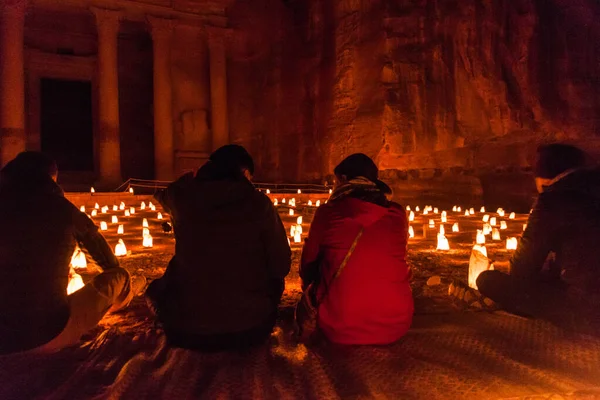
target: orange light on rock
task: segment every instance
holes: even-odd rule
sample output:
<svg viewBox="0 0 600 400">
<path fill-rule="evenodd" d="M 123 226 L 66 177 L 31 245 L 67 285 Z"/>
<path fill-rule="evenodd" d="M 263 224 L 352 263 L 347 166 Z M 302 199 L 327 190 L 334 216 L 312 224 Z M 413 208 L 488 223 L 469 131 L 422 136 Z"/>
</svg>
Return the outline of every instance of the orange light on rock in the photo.
<svg viewBox="0 0 600 400">
<path fill-rule="evenodd" d="M 525 231 L 527 227 L 527 223 L 523 224 L 523 231 Z"/>
<path fill-rule="evenodd" d="M 115 256 L 126 256 L 127 254 L 127 249 L 123 240 L 121 239 L 120 238 L 116 246 L 115 247 L 115 253 L 114 251 Z"/>
<path fill-rule="evenodd" d="M 516 237 L 510 237 L 506 239 L 506 249 L 509 250 L 516 250 L 518 245 L 518 242 Z"/>
<path fill-rule="evenodd" d="M 102 231 L 106 231 L 108 229 L 107 224 L 105 221 L 101 221 L 100 226 L 100 230 Z"/>
</svg>

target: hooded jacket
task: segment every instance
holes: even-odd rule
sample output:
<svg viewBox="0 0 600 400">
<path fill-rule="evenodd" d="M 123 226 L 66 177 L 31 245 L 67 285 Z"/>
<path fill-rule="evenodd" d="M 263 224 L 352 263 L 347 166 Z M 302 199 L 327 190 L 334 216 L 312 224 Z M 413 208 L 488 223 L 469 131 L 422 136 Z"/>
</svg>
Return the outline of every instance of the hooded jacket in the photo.
<svg viewBox="0 0 600 400">
<path fill-rule="evenodd" d="M 197 179 L 190 173 L 171 184 L 164 192 L 156 196 L 172 217 L 176 241 L 175 255 L 165 274 L 166 291 L 159 315 L 168 330 L 182 334 L 201 335 L 216 335 L 246 331 L 265 323 L 274 316 L 283 290 L 284 278 L 289 272 L 291 264 L 291 252 L 284 227 L 276 211 L 268 197 L 256 190 L 248 180 L 219 180 Z"/>
<path fill-rule="evenodd" d="M 318 309 L 318 325 L 330 341 L 345 344 L 387 344 L 396 341 L 407 332 L 411 324 L 414 307 L 409 281 L 409 270 L 406 260 L 408 229 L 406 214 L 403 208 L 395 202 L 386 207 L 351 197 L 345 197 L 321 206 L 316 213 L 303 250 L 300 274 L 305 285 L 319 275 L 317 299 L 322 299 Z M 342 273 L 331 283 L 332 278 L 342 263 L 361 228 L 363 232 Z"/>
<path fill-rule="evenodd" d="M 36 176 L 12 176 L 3 173 L 0 179 L 0 219 L 2 223 L 0 231 L 0 354 L 28 350 L 49 342 L 64 329 L 70 314 L 68 304 L 67 287 L 70 261 L 77 242 L 88 257 L 89 262 L 95 262 L 103 269 L 120 266 L 110 248 L 89 217 L 64 198 L 62 190 L 48 175 Z"/>
<path fill-rule="evenodd" d="M 555 267 L 560 273 L 561 279 L 574 290 L 588 294 L 597 294 L 600 289 L 600 170 L 583 169 L 574 171 L 557 180 L 545 189 L 537 198 L 517 250 L 511 261 L 511 274 L 520 278 L 529 279 L 535 278 L 542 270 L 547 257 L 551 252 L 555 253 Z"/>
</svg>

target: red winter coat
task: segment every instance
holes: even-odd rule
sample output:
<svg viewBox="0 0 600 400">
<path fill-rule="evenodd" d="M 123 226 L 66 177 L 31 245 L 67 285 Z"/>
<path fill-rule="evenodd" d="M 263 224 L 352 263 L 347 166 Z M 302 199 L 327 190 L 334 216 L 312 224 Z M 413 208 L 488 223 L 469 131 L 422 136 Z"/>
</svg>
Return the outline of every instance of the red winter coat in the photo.
<svg viewBox="0 0 600 400">
<path fill-rule="evenodd" d="M 320 269 L 319 298 L 323 295 L 332 277 L 341 264 L 359 231 L 363 227 L 363 233 L 345 268 L 331 286 L 328 294 L 319 306 L 318 325 L 330 341 L 345 344 L 387 344 L 396 341 L 406 333 L 411 325 L 414 308 L 409 281 L 409 269 L 406 261 L 407 239 L 407 220 L 405 210 L 395 202 L 388 208 L 354 198 L 346 197 L 321 206 L 317 211 L 303 250 L 300 274 L 305 285 L 311 282 Z"/>
</svg>

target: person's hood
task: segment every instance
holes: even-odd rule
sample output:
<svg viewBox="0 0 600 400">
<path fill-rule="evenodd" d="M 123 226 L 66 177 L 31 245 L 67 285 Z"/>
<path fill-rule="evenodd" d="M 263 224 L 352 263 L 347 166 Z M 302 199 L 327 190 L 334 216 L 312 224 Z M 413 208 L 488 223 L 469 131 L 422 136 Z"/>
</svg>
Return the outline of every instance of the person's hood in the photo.
<svg viewBox="0 0 600 400">
<path fill-rule="evenodd" d="M 388 214 L 397 214 L 404 213 L 403 209 L 391 206 L 387 207 L 382 206 L 356 198 L 348 197 L 339 201 L 339 206 L 343 207 L 343 214 L 356 221 L 364 228 L 365 228 L 375 223 Z"/>
<path fill-rule="evenodd" d="M 600 169 L 596 168 L 592 169 L 579 169 L 569 173 L 552 184 L 545 188 L 544 192 L 553 193 L 551 192 L 575 191 L 594 198 L 600 199 Z"/>
<path fill-rule="evenodd" d="M 42 194 L 52 194 L 61 196 L 65 195 L 63 191 L 49 175 L 13 175 L 15 174 L 2 173 L 0 176 L 0 194 L 6 194 L 6 193 L 22 195 L 35 196 Z"/>
<path fill-rule="evenodd" d="M 255 194 L 255 189 L 249 181 L 245 180 L 234 181 L 230 180 L 196 180 L 195 183 L 196 188 L 195 193 L 195 200 L 199 203 L 211 208 L 219 208 L 241 203 L 250 199 Z"/>
</svg>

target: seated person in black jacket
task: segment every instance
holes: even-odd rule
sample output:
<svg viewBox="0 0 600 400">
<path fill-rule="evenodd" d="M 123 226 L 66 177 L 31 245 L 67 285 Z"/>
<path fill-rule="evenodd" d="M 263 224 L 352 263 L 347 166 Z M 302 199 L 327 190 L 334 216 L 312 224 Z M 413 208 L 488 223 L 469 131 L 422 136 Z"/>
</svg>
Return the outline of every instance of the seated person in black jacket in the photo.
<svg viewBox="0 0 600 400">
<path fill-rule="evenodd" d="M 175 254 L 162 278 L 153 282 L 147 290 L 147 299 L 165 329 L 166 336 L 172 345 L 206 351 L 217 351 L 234 348 L 245 348 L 265 342 L 274 326 L 278 306 L 284 287 L 284 278 L 289 272 L 291 264 L 291 252 L 284 227 L 276 210 L 268 197 L 255 189 L 250 180 L 254 171 L 253 159 L 242 146 L 228 145 L 215 151 L 204 166 L 200 168 L 195 176 L 191 172 L 169 185 L 166 190 L 157 194 L 156 198 L 171 215 L 176 241 Z"/>
<path fill-rule="evenodd" d="M 517 250 L 510 262 L 510 275 L 495 270 L 481 273 L 476 282 L 481 293 L 495 301 L 508 311 L 523 315 L 541 318 L 562 326 L 591 331 L 598 329 L 598 316 L 600 309 L 600 169 L 585 169 L 585 154 L 576 147 L 560 144 L 540 146 L 534 173 L 539 195 L 535 203 Z"/>
</svg>

